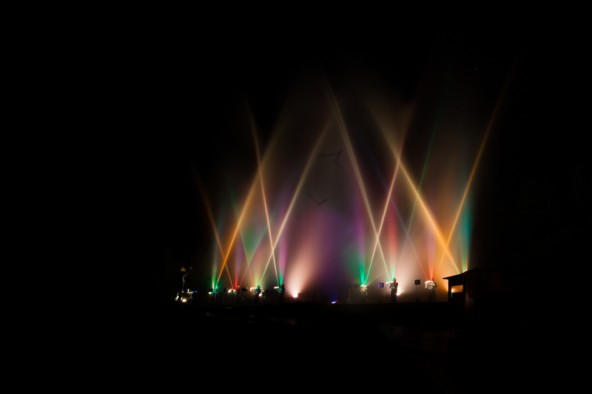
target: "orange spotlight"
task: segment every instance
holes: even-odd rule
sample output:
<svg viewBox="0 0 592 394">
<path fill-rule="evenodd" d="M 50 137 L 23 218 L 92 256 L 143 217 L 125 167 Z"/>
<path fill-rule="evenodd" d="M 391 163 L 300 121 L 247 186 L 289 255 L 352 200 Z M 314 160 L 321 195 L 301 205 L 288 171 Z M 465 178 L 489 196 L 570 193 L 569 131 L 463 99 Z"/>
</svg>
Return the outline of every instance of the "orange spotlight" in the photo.
<svg viewBox="0 0 592 394">
<path fill-rule="evenodd" d="M 509 81 L 509 77 L 505 83 L 499 96 L 491 116 L 489 120 L 475 159 L 468 179 L 466 184 L 458 207 L 452 224 L 446 241 L 446 248 L 448 248 L 457 226 L 465 204 L 469 191 L 471 187 L 483 153 L 490 133 L 497 118 L 499 110 L 503 101 Z M 442 263 L 443 258 L 441 258 L 436 268 L 436 272 L 438 271 Z"/>
</svg>

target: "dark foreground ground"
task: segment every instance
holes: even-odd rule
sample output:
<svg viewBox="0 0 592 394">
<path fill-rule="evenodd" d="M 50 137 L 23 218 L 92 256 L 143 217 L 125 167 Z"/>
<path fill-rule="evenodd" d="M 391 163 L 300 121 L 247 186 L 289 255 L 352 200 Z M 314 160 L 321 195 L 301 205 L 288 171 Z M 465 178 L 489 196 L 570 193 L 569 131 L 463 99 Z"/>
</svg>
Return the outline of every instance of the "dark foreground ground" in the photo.
<svg viewBox="0 0 592 394">
<path fill-rule="evenodd" d="M 505 319 L 495 315 L 475 318 L 455 311 L 446 303 L 429 304 L 425 303 L 388 305 L 327 305 L 303 304 L 238 306 L 170 304 L 142 310 L 131 307 L 126 315 L 110 316 L 109 324 L 99 322 L 104 328 L 95 335 L 93 348 L 83 351 L 107 356 L 102 366 L 105 376 L 122 376 L 135 387 L 164 384 L 173 393 L 179 384 L 184 389 L 202 391 L 213 385 L 215 391 L 322 390 L 413 391 L 471 392 L 512 387 L 542 387 L 560 377 L 555 366 L 562 363 L 563 341 L 555 323 L 536 314 L 519 320 Z"/>
</svg>

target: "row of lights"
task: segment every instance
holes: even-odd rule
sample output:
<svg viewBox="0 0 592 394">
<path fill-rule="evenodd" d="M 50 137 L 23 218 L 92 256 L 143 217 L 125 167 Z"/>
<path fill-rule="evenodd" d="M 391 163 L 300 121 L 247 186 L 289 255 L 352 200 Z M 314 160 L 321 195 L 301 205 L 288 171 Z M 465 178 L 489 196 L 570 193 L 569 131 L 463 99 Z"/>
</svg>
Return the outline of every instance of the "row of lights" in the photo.
<svg viewBox="0 0 592 394">
<path fill-rule="evenodd" d="M 262 297 L 264 291 L 261 289 L 260 285 L 255 287 L 251 287 L 248 289 L 244 287 L 240 288 L 236 288 L 224 289 L 220 291 L 218 288 L 209 290 L 208 293 L 210 296 L 218 294 L 222 292 L 226 292 L 227 294 L 236 295 L 239 291 L 244 292 L 250 291 Z M 275 286 L 272 288 L 280 294 L 284 293 L 285 289 L 283 284 L 279 286 Z"/>
<path fill-rule="evenodd" d="M 263 297 L 263 291 L 259 285 L 248 289 L 244 287 L 237 289 L 233 288 L 226 290 L 227 289 L 222 290 L 231 295 L 237 295 L 239 291 L 245 292 L 249 291 L 255 293 L 258 297 Z M 197 291 L 188 290 L 180 295 L 178 293 L 174 300 L 183 303 L 187 303 Z M 431 289 L 435 288 L 436 284 L 433 280 L 425 281 L 425 287 Z M 280 294 L 285 293 L 285 288 L 283 284 L 272 288 Z M 367 295 L 368 286 L 363 283 L 360 287 L 360 292 Z M 209 289 L 208 295 L 212 296 L 220 293 L 219 289 Z M 388 285 L 390 287 L 391 284 L 396 283 L 396 279 L 393 278 L 393 281 L 385 282 L 384 285 Z M 299 295 L 297 292 L 292 295 L 295 300 Z M 398 290 L 397 295 L 403 293 L 403 290 Z M 419 280 L 415 280 L 415 285 L 419 284 Z M 336 304 L 338 301 L 332 301 L 331 304 Z M 382 282 L 378 287 L 383 287 Z"/>
</svg>

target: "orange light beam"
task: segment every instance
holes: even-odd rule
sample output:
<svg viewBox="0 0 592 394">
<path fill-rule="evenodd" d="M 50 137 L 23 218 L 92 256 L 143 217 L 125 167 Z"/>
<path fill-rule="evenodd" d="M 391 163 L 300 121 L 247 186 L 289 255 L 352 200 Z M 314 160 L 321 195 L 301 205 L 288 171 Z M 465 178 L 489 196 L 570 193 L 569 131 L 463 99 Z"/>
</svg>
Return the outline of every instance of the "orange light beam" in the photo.
<svg viewBox="0 0 592 394">
<path fill-rule="evenodd" d="M 201 183 L 198 180 L 198 188 L 205 206 L 206 212 L 211 226 L 214 234 L 219 251 L 221 255 L 224 253 L 222 244 L 218 229 L 217 228 L 211 207 L 209 203 L 209 200 Z M 227 266 L 226 271 L 228 275 L 230 283 L 233 283 L 231 275 Z"/>
<path fill-rule="evenodd" d="M 255 190 L 256 191 L 258 172 L 251 184 L 249 190 L 247 197 L 244 203 L 238 220 L 233 231 L 232 235 L 228 244 L 228 248 L 224 256 L 222 265 L 218 277 L 218 281 L 221 276 L 223 271 L 226 266 L 230 254 L 243 221 L 247 209 L 250 204 L 252 198 Z M 264 166 L 268 156 L 264 156 L 262 163 Z M 273 135 L 276 136 L 280 134 L 277 130 Z M 270 145 L 273 145 L 276 140 L 277 139 L 273 139 Z M 280 130 L 283 127 L 279 127 Z"/>
<path fill-rule="evenodd" d="M 416 247 L 413 241 L 409 240 L 409 227 L 404 222 L 402 216 L 395 203 L 392 201 L 393 208 L 394 208 L 400 223 L 401 227 L 405 233 L 407 242 L 405 242 L 401 248 L 399 248 L 397 255 L 397 261 L 399 261 L 404 253 L 405 249 L 409 247 L 413 250 L 412 251 L 419 261 L 420 261 L 419 255 Z M 424 275 L 424 277 L 428 277 L 428 276 L 422 264 L 417 264 Z"/>
<path fill-rule="evenodd" d="M 276 257 L 275 256 L 274 244 L 267 200 L 264 184 L 263 167 L 261 161 L 260 149 L 259 146 L 256 133 L 256 127 L 252 115 L 249 110 L 249 116 L 251 123 L 252 134 L 254 142 L 256 152 L 257 162 L 259 170 L 259 180 L 266 220 L 268 231 L 267 231 L 270 244 L 271 250 L 272 259 L 276 277 L 276 280 L 279 286 L 279 280 Z M 262 276 L 261 280 L 264 278 Z"/>
<path fill-rule="evenodd" d="M 386 134 L 385 130 L 385 126 L 379 121 L 375 115 L 374 117 L 387 142 L 389 146 L 393 152 L 398 164 L 397 165 L 402 167 L 404 166 L 402 160 L 400 156 L 402 152 L 402 143 L 401 145 L 400 152 L 397 153 L 394 147 L 394 143 L 390 140 Z M 395 204 L 394 208 L 398 214 L 399 219 L 404 228 L 406 235 L 406 241 L 403 246 L 403 247 L 398 255 L 399 257 L 402 256 L 404 249 L 410 244 L 415 255 L 419 259 L 418 253 L 414 243 L 412 241 L 406 242 L 409 238 L 409 234 L 410 228 L 404 224 L 404 222 Z M 421 264 L 419 264 L 420 269 L 422 270 L 425 276 L 426 273 Z M 417 201 L 417 198 L 414 200 Z"/>
<path fill-rule="evenodd" d="M 245 216 L 248 206 L 249 206 L 255 190 L 254 186 L 257 180 L 256 177 L 254 181 L 251 185 L 247 198 L 244 203 L 240 214 L 236 224 L 229 241 L 227 250 L 224 256 L 221 269 L 217 279 L 219 281 L 220 278 L 224 269 L 225 268 L 232 250 L 232 246 L 233 246 L 235 242 Z"/>
<path fill-rule="evenodd" d="M 440 228 L 431 211 L 425 202 L 417 186 L 400 158 L 398 153 L 393 143 L 390 139 L 386 132 L 386 128 L 379 123 L 379 127 L 393 154 L 398 161 L 399 159 L 401 171 L 410 187 L 426 218 L 441 246 L 445 245 L 444 237 Z M 449 259 L 457 273 L 460 273 L 455 260 L 447 246 L 444 249 L 444 253 Z"/>
<path fill-rule="evenodd" d="M 391 202 L 390 197 L 392 193 L 392 189 L 394 185 L 401 160 L 402 152 L 404 144 L 405 135 L 404 134 L 400 144 L 399 153 L 396 157 L 396 164 L 395 173 L 390 188 L 388 197 L 385 202 L 385 208 L 379 230 L 379 234 L 381 236 L 383 224 L 385 220 L 388 206 Z M 408 244 L 410 226 L 406 226 L 397 207 L 393 202 L 393 206 L 406 235 L 405 242 L 397 255 L 397 262 Z M 372 111 L 374 119 L 382 132 L 384 127 L 378 118 L 378 115 L 373 111 Z M 413 242 L 410 241 L 411 246 L 415 255 L 419 259 L 418 253 Z M 371 261 L 371 265 L 374 258 L 374 254 L 376 250 L 376 245 L 375 245 Z M 392 143 L 383 132 L 383 136 L 387 139 L 389 144 Z M 420 269 L 425 273 L 423 266 L 419 264 Z M 387 273 L 389 280 L 391 276 L 389 271 Z M 404 130 L 407 131 L 408 123 Z M 369 275 L 370 271 L 369 268 L 367 276 Z M 415 104 L 413 108 L 415 111 Z"/>
<path fill-rule="evenodd" d="M 238 238 L 242 240 L 238 243 L 244 252 L 246 264 L 246 268 L 239 282 L 239 285 L 242 284 L 247 273 L 250 271 L 253 276 L 253 280 L 251 283 L 257 282 L 255 279 L 255 274 L 251 267 L 251 263 L 257 251 L 261 245 L 261 242 L 258 242 L 255 246 L 249 258 L 249 253 L 245 244 L 241 231 L 239 231 Z"/>
<path fill-rule="evenodd" d="M 251 260 L 247 259 L 247 265 L 245 270 L 239 282 L 239 286 L 242 286 L 242 284 L 244 281 L 245 277 L 250 270 L 253 277 L 253 282 L 256 282 L 255 278 L 255 274 L 251 268 L 250 265 Z"/>
<path fill-rule="evenodd" d="M 246 246 L 242 237 L 242 234 L 239 234 L 240 239 L 241 237 L 241 242 L 239 242 L 239 245 L 241 245 L 243 251 L 245 256 L 246 266 L 246 268 L 239 282 L 239 286 L 240 285 L 242 284 L 247 273 L 250 271 L 253 276 L 253 280 L 252 283 L 256 282 L 255 278 L 255 274 L 252 269 L 251 267 L 251 263 L 257 251 L 261 244 L 261 242 L 258 242 L 255 246 L 253 252 L 252 251 L 250 258 Z"/>
<path fill-rule="evenodd" d="M 271 250 L 272 259 L 277 282 L 279 285 L 279 278 L 278 274 L 277 263 L 275 255 L 274 242 L 272 234 L 271 224 L 269 216 L 268 205 L 264 187 L 262 174 L 260 177 L 261 189 L 263 197 L 263 201 L 265 210 L 266 220 L 267 222 L 269 239 Z"/>
<path fill-rule="evenodd" d="M 448 248 L 463 210 L 466 199 L 467 199 L 468 193 L 472 185 L 485 147 L 490 133 L 492 129 L 496 119 L 504 97 L 505 97 L 506 90 L 508 83 L 507 79 L 494 108 L 489 120 L 477 154 L 472 167 L 468 180 L 466 184 L 458 207 L 455 216 L 453 223 L 449 232 L 446 244 L 446 248 Z M 442 256 L 437 267 L 437 272 L 442 262 L 443 258 Z"/>
<path fill-rule="evenodd" d="M 267 262 L 261 278 L 263 279 L 276 247 L 282 235 L 289 218 L 290 218 L 292 210 L 295 204 L 296 199 L 300 193 L 305 181 L 312 166 L 313 160 L 317 155 L 322 142 L 329 128 L 330 123 L 328 122 L 324 129 L 323 129 L 315 143 L 306 163 L 300 178 L 285 215 L 283 219 L 272 247 L 272 250 Z"/>
<path fill-rule="evenodd" d="M 388 274 L 388 268 L 383 250 L 379 238 L 379 236 L 366 190 L 354 149 L 348 134 L 346 125 L 335 96 L 329 86 L 326 84 L 326 91 L 329 97 L 330 102 L 337 119 L 338 127 L 342 135 L 348 154 L 351 158 L 355 177 L 362 195 L 367 214 L 369 218 L 373 231 L 378 243 L 378 247 L 382 258 L 385 270 Z"/>
<path fill-rule="evenodd" d="M 383 227 L 390 202 L 394 188 L 394 185 L 398 174 L 399 168 L 399 160 L 396 160 L 396 164 L 392 179 L 390 184 L 381 219 L 378 230 L 377 238 L 372 251 L 370 262 L 366 277 L 369 277 L 370 272 L 373 262 L 379 241 L 379 237 L 381 236 Z M 391 273 L 387 270 L 387 277 L 390 280 Z"/>
<path fill-rule="evenodd" d="M 400 162 L 400 169 L 417 200 L 417 201 L 440 244 L 444 249 L 445 255 L 449 258 L 457 273 L 460 273 L 454 258 L 450 252 L 440 229 L 431 211 L 424 200 L 416 186 L 414 181 L 405 166 L 404 163 Z M 398 154 L 392 144 L 389 144 L 392 152 L 396 157 Z"/>
</svg>

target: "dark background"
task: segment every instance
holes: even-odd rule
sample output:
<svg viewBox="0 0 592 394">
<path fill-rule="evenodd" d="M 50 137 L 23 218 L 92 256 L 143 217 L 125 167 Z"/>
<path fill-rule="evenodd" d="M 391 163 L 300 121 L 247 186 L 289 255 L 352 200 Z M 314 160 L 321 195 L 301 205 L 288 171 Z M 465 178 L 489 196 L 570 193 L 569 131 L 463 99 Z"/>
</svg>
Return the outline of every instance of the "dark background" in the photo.
<svg viewBox="0 0 592 394">
<path fill-rule="evenodd" d="M 138 208 L 142 239 L 138 246 L 145 292 L 153 300 L 168 298 L 174 282 L 174 274 L 182 264 L 198 265 L 203 249 L 210 249 L 213 238 L 198 189 L 198 179 L 216 202 L 216 189 L 229 167 L 239 167 L 250 180 L 256 168 L 250 135 L 237 133 L 245 102 L 252 106 L 263 146 L 293 85 L 312 76 L 326 79 L 339 97 L 361 76 L 369 76 L 407 103 L 416 97 L 420 85 L 441 89 L 445 72 L 451 73 L 460 86 L 476 88 L 481 94 L 483 116 L 487 119 L 506 79 L 509 85 L 477 175 L 476 214 L 473 242 L 479 254 L 471 257 L 476 266 L 505 269 L 518 279 L 516 290 L 529 297 L 528 283 L 543 281 L 565 270 L 577 270 L 579 250 L 589 216 L 590 185 L 584 170 L 587 147 L 581 141 L 584 131 L 576 120 L 581 108 L 575 92 L 581 83 L 576 42 L 544 31 L 510 32 L 395 32 L 386 27 L 358 30 L 321 31 L 283 30 L 245 29 L 232 34 L 221 31 L 202 32 L 189 38 L 171 33 L 133 40 L 121 56 L 134 59 L 120 69 L 125 84 L 121 111 L 132 115 L 128 130 L 133 136 L 130 149 L 139 156 L 134 163 L 135 179 L 142 179 L 137 198 L 130 208 Z"/>
<path fill-rule="evenodd" d="M 109 265 L 107 276 L 121 279 L 123 292 L 103 283 L 97 289 L 100 298 L 113 297 L 119 315 L 109 308 L 99 316 L 93 308 L 67 309 L 66 314 L 77 323 L 60 335 L 76 331 L 94 344 L 81 350 L 92 355 L 107 351 L 117 362 L 122 352 L 153 367 L 154 375 L 140 379 L 143 383 L 163 375 L 169 384 L 177 379 L 195 382 L 183 372 L 218 357 L 204 371 L 219 367 L 235 349 L 217 349 L 220 338 L 236 335 L 236 326 L 195 317 L 194 310 L 154 313 L 153 304 L 167 305 L 178 284 L 176 275 L 181 265 L 199 266 L 204 249 L 210 250 L 213 239 L 196 183 L 199 178 L 215 204 L 219 184 L 229 169 L 240 168 L 248 182 L 256 169 L 250 136 L 237 132 L 245 118 L 240 115 L 245 102 L 252 108 L 264 147 L 286 97 L 296 82 L 325 78 L 340 99 L 345 96 L 358 77 L 368 75 L 406 103 L 417 97 L 419 87 L 441 89 L 445 73 L 451 71 L 460 86 L 481 92 L 482 112 L 486 118 L 507 78 L 511 81 L 477 175 L 475 228 L 473 238 L 475 266 L 502 269 L 511 277 L 515 299 L 525 307 L 512 342 L 496 354 L 534 336 L 524 352 L 537 349 L 547 353 L 538 363 L 553 369 L 558 360 L 547 349 L 551 341 L 556 351 L 574 331 L 557 329 L 573 325 L 565 310 L 585 288 L 579 282 L 588 265 L 587 253 L 590 191 L 588 168 L 587 123 L 579 121 L 586 112 L 581 96 L 586 94 L 580 34 L 525 27 L 518 32 L 497 28 L 456 32 L 428 31 L 419 26 L 403 31 L 394 30 L 393 23 L 349 23 L 324 29 L 304 23 L 284 25 L 281 17 L 271 26 L 248 20 L 244 24 L 221 23 L 217 25 L 193 23 L 197 28 L 132 29 L 106 48 L 110 56 L 91 58 L 94 77 L 101 93 L 99 111 L 92 120 L 100 125 L 93 137 L 110 145 L 98 161 L 99 166 L 110 164 L 113 147 L 126 165 L 116 169 L 118 182 L 110 196 L 117 208 L 97 237 L 101 241 L 115 233 L 128 252 L 112 264 L 109 253 L 99 265 Z M 337 329 L 347 328 L 330 347 L 331 354 L 339 356 L 358 328 L 350 321 L 339 323 L 319 337 L 316 326 L 309 327 L 312 341 L 301 354 L 314 354 Z M 266 350 L 276 349 L 275 339 L 286 339 L 271 327 L 260 332 L 245 319 L 239 327 L 248 326 L 238 337 L 243 348 L 267 340 Z M 498 377 L 497 358 L 487 367 L 468 358 L 472 371 L 483 369 L 486 385 Z M 247 372 L 260 368 L 250 349 L 236 351 Z M 308 357 L 305 366 L 313 366 L 320 375 L 328 363 L 321 357 Z M 374 353 L 380 353 L 380 334 L 368 332 Z M 477 343 L 494 348 L 498 343 L 485 334 Z M 408 359 L 397 358 L 394 364 L 384 364 L 385 373 L 392 373 L 391 365 L 406 365 Z M 424 152 L 421 139 L 410 144 L 410 151 Z M 295 358 L 289 371 L 299 371 L 303 364 Z M 308 342 L 308 334 L 291 344 L 292 348 Z M 78 311 L 89 312 L 89 320 L 81 324 Z M 267 351 L 265 360 L 273 365 L 275 354 Z M 412 377 L 410 385 L 421 385 L 421 376 Z M 164 363 L 172 370 L 168 375 L 160 371 Z M 366 349 L 359 348 L 356 357 L 365 357 Z M 89 193 L 103 197 L 96 186 Z M 122 375 L 128 375 L 129 365 L 122 366 Z M 123 279 L 122 268 L 132 275 Z M 340 369 L 351 368 L 342 360 Z"/>
</svg>

